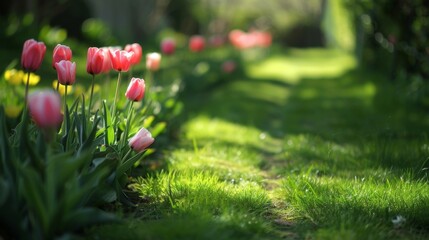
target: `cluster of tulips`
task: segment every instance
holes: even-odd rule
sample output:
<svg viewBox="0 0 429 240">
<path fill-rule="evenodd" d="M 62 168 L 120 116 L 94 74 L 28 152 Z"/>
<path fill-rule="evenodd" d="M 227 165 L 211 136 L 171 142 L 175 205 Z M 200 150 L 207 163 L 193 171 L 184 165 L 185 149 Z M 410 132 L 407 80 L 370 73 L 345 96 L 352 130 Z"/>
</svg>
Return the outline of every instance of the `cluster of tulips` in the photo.
<svg viewBox="0 0 429 240">
<path fill-rule="evenodd" d="M 26 86 L 25 99 L 28 104 L 29 111 L 36 125 L 45 130 L 57 129 L 63 121 L 63 113 L 67 107 L 65 100 L 63 111 L 61 111 L 60 96 L 52 90 L 42 90 L 33 92 L 28 96 L 29 77 L 31 72 L 38 70 L 43 60 L 46 51 L 46 47 L 44 43 L 29 39 L 24 44 L 21 59 L 22 68 L 28 72 L 28 78 Z M 89 112 L 91 112 L 95 75 L 108 72 L 112 69 L 119 73 L 118 81 L 112 108 L 112 117 L 116 116 L 116 105 L 121 72 L 127 72 L 131 66 L 139 63 L 142 56 L 142 47 L 137 43 L 126 45 L 124 50 L 116 49 L 90 47 L 88 50 L 86 70 L 93 77 L 90 100 L 88 106 Z M 72 55 L 71 49 L 67 46 L 59 44 L 53 49 L 53 57 L 52 66 L 57 72 L 58 84 L 64 85 L 66 90 L 65 98 L 67 94 L 67 86 L 74 84 L 76 79 L 76 63 L 71 61 Z M 126 98 L 132 102 L 141 101 L 145 93 L 145 81 L 140 78 L 132 78 L 125 94 Z M 142 128 L 129 142 L 130 147 L 136 151 L 142 151 L 152 144 L 154 140 L 146 128 Z M 159 68 L 161 57 L 160 53 L 151 53 L 147 55 L 147 66 L 148 70 L 156 71 Z"/>
<path fill-rule="evenodd" d="M 46 44 L 31 39 L 24 42 L 21 58 L 21 65 L 26 75 L 24 101 L 24 105 L 19 123 L 12 129 L 8 128 L 4 108 L 0 104 L 0 213 L 0 233 L 15 239 L 49 239 L 69 233 L 90 225 L 119 220 L 115 215 L 101 210 L 98 206 L 116 201 L 125 204 L 134 204 L 127 193 L 128 177 L 130 172 L 142 158 L 149 154 L 154 138 L 147 128 L 145 113 L 148 108 L 143 102 L 147 86 L 144 79 L 132 77 L 124 94 L 127 104 L 118 108 L 119 88 L 122 73 L 129 71 L 132 66 L 140 62 L 142 55 L 142 47 L 138 44 L 127 45 L 124 49 L 89 47 L 87 54 L 86 71 L 93 77 L 89 99 L 83 95 L 69 106 L 67 96 L 67 88 L 76 82 L 76 63 L 72 61 L 72 50 L 67 46 L 58 44 L 53 50 L 52 65 L 57 74 L 58 82 L 56 89 L 29 89 L 35 72 L 40 68 L 46 53 Z M 93 104 L 94 82 L 95 76 L 113 70 L 118 72 L 117 86 L 113 100 L 111 96 L 103 96 L 107 99 L 97 99 L 98 104 Z M 161 57 L 159 53 L 147 53 L 146 67 L 149 72 L 159 70 Z M 60 85 L 65 87 L 64 100 L 58 91 Z M 135 102 L 141 102 L 137 107 Z"/>
</svg>

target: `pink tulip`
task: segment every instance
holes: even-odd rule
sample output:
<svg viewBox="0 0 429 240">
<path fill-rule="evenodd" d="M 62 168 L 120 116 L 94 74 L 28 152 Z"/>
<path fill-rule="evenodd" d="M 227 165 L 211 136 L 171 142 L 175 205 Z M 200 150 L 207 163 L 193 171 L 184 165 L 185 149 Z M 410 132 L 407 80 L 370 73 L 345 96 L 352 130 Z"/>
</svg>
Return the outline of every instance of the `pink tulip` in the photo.
<svg viewBox="0 0 429 240">
<path fill-rule="evenodd" d="M 154 139 L 151 135 L 151 134 L 147 129 L 143 128 L 142 127 L 129 141 L 129 145 L 133 150 L 137 152 L 141 152 L 151 145 L 154 141 Z"/>
<path fill-rule="evenodd" d="M 108 73 L 112 68 L 111 64 L 111 60 L 109 52 L 110 52 L 109 48 L 105 47 L 103 47 L 101 48 L 105 57 L 103 62 L 102 73 Z"/>
<path fill-rule="evenodd" d="M 75 62 L 73 62 L 66 60 L 61 60 L 61 61 L 55 64 L 56 69 L 59 83 L 63 85 L 72 85 L 75 83 L 76 75 L 76 66 Z"/>
<path fill-rule="evenodd" d="M 70 61 L 72 57 L 72 53 L 71 49 L 67 46 L 59 44 L 54 48 L 53 53 L 53 58 L 52 65 L 55 70 L 55 63 L 59 62 L 62 60 L 68 60 Z"/>
<path fill-rule="evenodd" d="M 33 39 L 28 39 L 30 40 L 25 41 L 23 48 L 21 59 L 21 65 L 24 69 L 28 71 L 33 72 L 40 68 L 43 59 L 46 52 L 46 47 L 44 43 L 42 42 L 38 42 Z"/>
<path fill-rule="evenodd" d="M 201 52 L 205 47 L 205 38 L 201 36 L 197 35 L 193 36 L 192 36 L 189 41 L 189 49 L 193 52 Z"/>
<path fill-rule="evenodd" d="M 174 39 L 170 38 L 166 38 L 161 41 L 161 51 L 162 53 L 167 55 L 171 55 L 175 52 L 176 44 Z"/>
<path fill-rule="evenodd" d="M 146 68 L 151 71 L 157 71 L 159 69 L 161 60 L 161 54 L 154 52 L 155 53 L 150 53 L 146 55 Z"/>
<path fill-rule="evenodd" d="M 255 42 L 255 46 L 262 47 L 264 47 L 265 48 L 270 46 L 272 42 L 272 37 L 271 33 L 263 31 L 254 31 L 250 33 L 253 37 Z"/>
<path fill-rule="evenodd" d="M 144 97 L 145 89 L 145 82 L 143 79 L 137 78 L 132 78 L 125 94 L 126 97 L 131 101 L 139 101 Z"/>
<path fill-rule="evenodd" d="M 254 38 L 250 35 L 240 30 L 232 30 L 229 34 L 228 36 L 230 41 L 233 46 L 239 49 L 244 49 L 249 48 L 254 46 Z"/>
<path fill-rule="evenodd" d="M 132 43 L 134 44 L 129 44 L 125 46 L 124 50 L 128 52 L 134 52 L 134 54 L 131 59 L 131 65 L 135 65 L 139 63 L 140 63 L 142 56 L 142 49 L 141 45 L 137 43 Z"/>
<path fill-rule="evenodd" d="M 234 71 L 236 67 L 236 63 L 234 61 L 230 60 L 227 61 L 226 61 L 222 64 L 222 68 L 223 72 L 228 73 L 230 73 Z"/>
<path fill-rule="evenodd" d="M 101 73 L 104 69 L 105 62 L 107 61 L 107 57 L 105 52 L 101 49 L 94 47 L 90 47 L 89 49 L 88 47 L 87 58 L 87 63 L 86 68 L 88 73 L 92 75 L 95 75 Z"/>
<path fill-rule="evenodd" d="M 131 59 L 134 54 L 134 52 L 129 52 L 122 50 L 113 50 L 109 51 L 111 61 L 111 65 L 113 69 L 119 72 L 126 72 L 129 70 L 131 63 Z"/>
<path fill-rule="evenodd" d="M 63 116 L 61 112 L 61 100 L 59 94 L 51 90 L 41 90 L 31 93 L 28 97 L 28 105 L 30 113 L 35 123 L 38 127 L 43 129 L 56 128 L 61 124 L 63 120 Z"/>
</svg>

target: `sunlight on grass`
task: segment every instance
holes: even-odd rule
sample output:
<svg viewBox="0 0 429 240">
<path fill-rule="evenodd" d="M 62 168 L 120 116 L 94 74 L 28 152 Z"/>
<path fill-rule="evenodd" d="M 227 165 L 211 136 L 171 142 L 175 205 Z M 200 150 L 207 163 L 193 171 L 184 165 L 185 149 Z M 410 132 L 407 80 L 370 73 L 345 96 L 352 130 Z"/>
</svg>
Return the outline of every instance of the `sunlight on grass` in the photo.
<svg viewBox="0 0 429 240">
<path fill-rule="evenodd" d="M 292 84 L 296 84 L 301 78 L 314 77 L 321 78 L 338 76 L 346 71 L 355 67 L 356 63 L 355 59 L 350 55 L 347 55 L 339 51 L 332 50 L 328 51 L 323 49 L 306 49 L 308 50 L 291 49 L 288 55 L 278 55 L 262 62 L 253 64 L 248 67 L 248 74 L 255 77 L 264 78 L 270 78 L 283 79 Z"/>
<path fill-rule="evenodd" d="M 141 236 L 157 234 L 157 239 L 171 239 L 172 235 L 176 239 L 181 236 L 196 236 L 211 239 L 216 239 L 223 234 L 227 234 L 221 239 L 247 239 L 245 238 L 258 239 L 259 234 L 266 235 L 272 230 L 261 215 L 268 208 L 270 203 L 267 195 L 264 189 L 258 184 L 254 182 L 244 180 L 228 181 L 223 180 L 213 174 L 195 171 L 178 170 L 167 174 L 162 172 L 155 177 L 143 178 L 139 178 L 135 188 L 141 195 L 151 199 L 152 203 L 162 207 L 158 209 L 159 213 L 166 217 L 161 221 L 157 221 L 149 222 L 149 225 L 156 228 L 151 230 L 145 226 L 141 226 L 149 232 L 143 233 Z M 198 229 L 186 227 L 182 228 L 173 227 L 164 233 L 157 232 L 156 229 L 163 224 L 171 224 L 170 216 L 179 221 L 195 226 L 201 224 L 200 227 L 206 230 L 212 224 L 214 228 L 207 232 L 202 232 Z M 197 224 L 194 222 L 202 222 Z"/>
<path fill-rule="evenodd" d="M 243 180 L 248 180 L 255 181 L 260 183 L 264 177 L 258 167 L 261 163 L 263 153 L 275 152 L 279 150 L 273 139 L 267 134 L 255 128 L 246 127 L 241 125 L 232 123 L 219 119 L 210 119 L 204 116 L 193 119 L 186 124 L 185 128 L 187 133 L 186 137 L 188 144 L 194 144 L 192 150 L 183 150 L 174 151 L 169 161 L 174 169 L 185 171 L 193 170 L 204 171 L 214 175 L 218 176 L 224 180 L 235 182 Z"/>
<path fill-rule="evenodd" d="M 403 230 L 408 231 L 409 226 L 427 226 L 426 214 L 429 210 L 429 190 L 425 181 L 414 181 L 410 176 L 392 177 L 387 171 L 377 171 L 376 175 L 363 178 L 348 179 L 331 177 L 319 177 L 307 174 L 299 175 L 291 175 L 284 180 L 282 189 L 284 200 L 289 203 L 291 216 L 302 221 L 310 221 L 320 229 L 314 235 L 323 234 L 324 229 L 328 228 L 332 231 L 344 231 L 352 234 L 349 239 L 367 239 L 372 237 L 379 238 L 391 237 L 396 238 L 401 236 Z M 405 225 L 398 226 L 393 224 L 392 219 L 399 215 L 403 216 L 406 220 Z M 415 237 L 420 236 L 416 233 Z"/>
</svg>

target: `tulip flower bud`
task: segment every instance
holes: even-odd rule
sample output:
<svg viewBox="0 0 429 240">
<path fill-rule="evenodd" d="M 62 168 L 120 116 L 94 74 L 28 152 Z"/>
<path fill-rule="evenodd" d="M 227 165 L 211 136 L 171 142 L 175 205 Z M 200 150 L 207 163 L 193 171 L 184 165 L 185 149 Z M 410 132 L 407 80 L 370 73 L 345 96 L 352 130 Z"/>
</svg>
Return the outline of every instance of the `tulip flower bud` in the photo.
<svg viewBox="0 0 429 240">
<path fill-rule="evenodd" d="M 135 65 L 139 63 L 140 63 L 142 56 L 142 49 L 141 45 L 137 43 L 132 43 L 134 44 L 129 44 L 125 46 L 124 50 L 128 52 L 134 52 L 134 54 L 131 58 L 131 65 Z"/>
<path fill-rule="evenodd" d="M 112 68 L 117 71 L 120 72 L 126 72 L 129 70 L 131 63 L 131 58 L 133 57 L 134 53 L 135 52 L 129 52 L 122 50 L 112 50 L 110 51 L 109 51 L 111 62 Z"/>
<path fill-rule="evenodd" d="M 50 129 L 57 128 L 61 124 L 63 120 L 63 116 L 61 112 L 61 100 L 59 94 L 51 90 L 38 90 L 40 91 L 32 92 L 28 97 L 28 105 L 30 113 L 35 123 L 39 128 L 46 129 Z"/>
<path fill-rule="evenodd" d="M 151 71 L 157 71 L 159 69 L 161 60 L 161 54 L 154 52 L 155 53 L 150 53 L 146 55 L 146 68 Z"/>
<path fill-rule="evenodd" d="M 203 50 L 204 50 L 205 46 L 205 38 L 201 36 L 195 35 L 197 36 L 192 36 L 189 41 L 189 49 L 193 52 L 199 52 Z"/>
<path fill-rule="evenodd" d="M 25 41 L 21 58 L 21 65 L 24 69 L 28 71 L 33 72 L 40 68 L 43 59 L 46 52 L 46 47 L 44 43 L 42 42 L 38 42 L 33 39 L 28 39 L 30 40 Z"/>
<path fill-rule="evenodd" d="M 136 78 L 132 78 L 130 83 L 125 94 L 126 97 L 131 101 L 139 101 L 144 97 L 145 89 L 145 81 L 142 79 Z"/>
<path fill-rule="evenodd" d="M 76 66 L 75 62 L 72 62 L 67 60 L 63 60 L 55 64 L 56 69 L 59 83 L 63 85 L 73 85 L 75 82 L 76 70 Z"/>
<path fill-rule="evenodd" d="M 143 128 L 142 127 L 129 141 L 129 145 L 134 151 L 138 152 L 142 152 L 154 142 L 154 138 L 152 137 L 150 132 L 147 129 Z"/>
<path fill-rule="evenodd" d="M 104 50 L 94 47 L 90 47 L 89 49 L 88 47 L 87 58 L 87 72 L 92 75 L 95 75 L 100 73 L 104 70 L 105 64 L 107 60 L 106 53 Z"/>
<path fill-rule="evenodd" d="M 171 55 L 175 52 L 176 44 L 174 40 L 175 39 L 167 38 L 161 41 L 161 51 L 162 53 L 167 55 Z"/>
<path fill-rule="evenodd" d="M 53 58 L 52 65 L 54 69 L 56 69 L 55 64 L 56 63 L 60 62 L 62 60 L 68 60 L 70 61 L 72 57 L 72 53 L 71 49 L 67 46 L 59 44 L 54 48 L 53 53 Z"/>
</svg>

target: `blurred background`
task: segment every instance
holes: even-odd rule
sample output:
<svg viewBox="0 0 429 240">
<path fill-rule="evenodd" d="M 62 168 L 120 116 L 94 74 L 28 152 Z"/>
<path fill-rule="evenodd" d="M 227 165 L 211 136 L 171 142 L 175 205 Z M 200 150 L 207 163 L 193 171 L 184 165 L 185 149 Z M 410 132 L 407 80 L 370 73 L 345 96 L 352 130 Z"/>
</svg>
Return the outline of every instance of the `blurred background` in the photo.
<svg viewBox="0 0 429 240">
<path fill-rule="evenodd" d="M 274 43 L 283 48 L 298 48 L 321 47 L 336 48 L 355 55 L 360 65 L 381 70 L 393 81 L 399 79 L 407 82 L 417 103 L 429 106 L 427 82 L 429 74 L 428 48 L 429 25 L 429 0 L 305 0 L 272 0 L 266 1 L 250 0 L 114 0 L 16 0 L 0 2 L 0 27 L 1 49 L 0 68 L 5 69 L 12 60 L 9 56 L 21 51 L 22 43 L 29 38 L 35 38 L 51 46 L 65 42 L 73 47 L 75 43 L 85 43 L 85 46 L 102 46 L 123 45 L 133 42 L 137 42 L 143 45 L 145 49 L 152 48 L 157 50 L 160 40 L 167 36 L 175 36 L 179 47 L 184 45 L 188 35 L 200 34 L 208 37 L 214 35 L 226 36 L 233 29 L 268 31 L 272 33 Z"/>
</svg>

